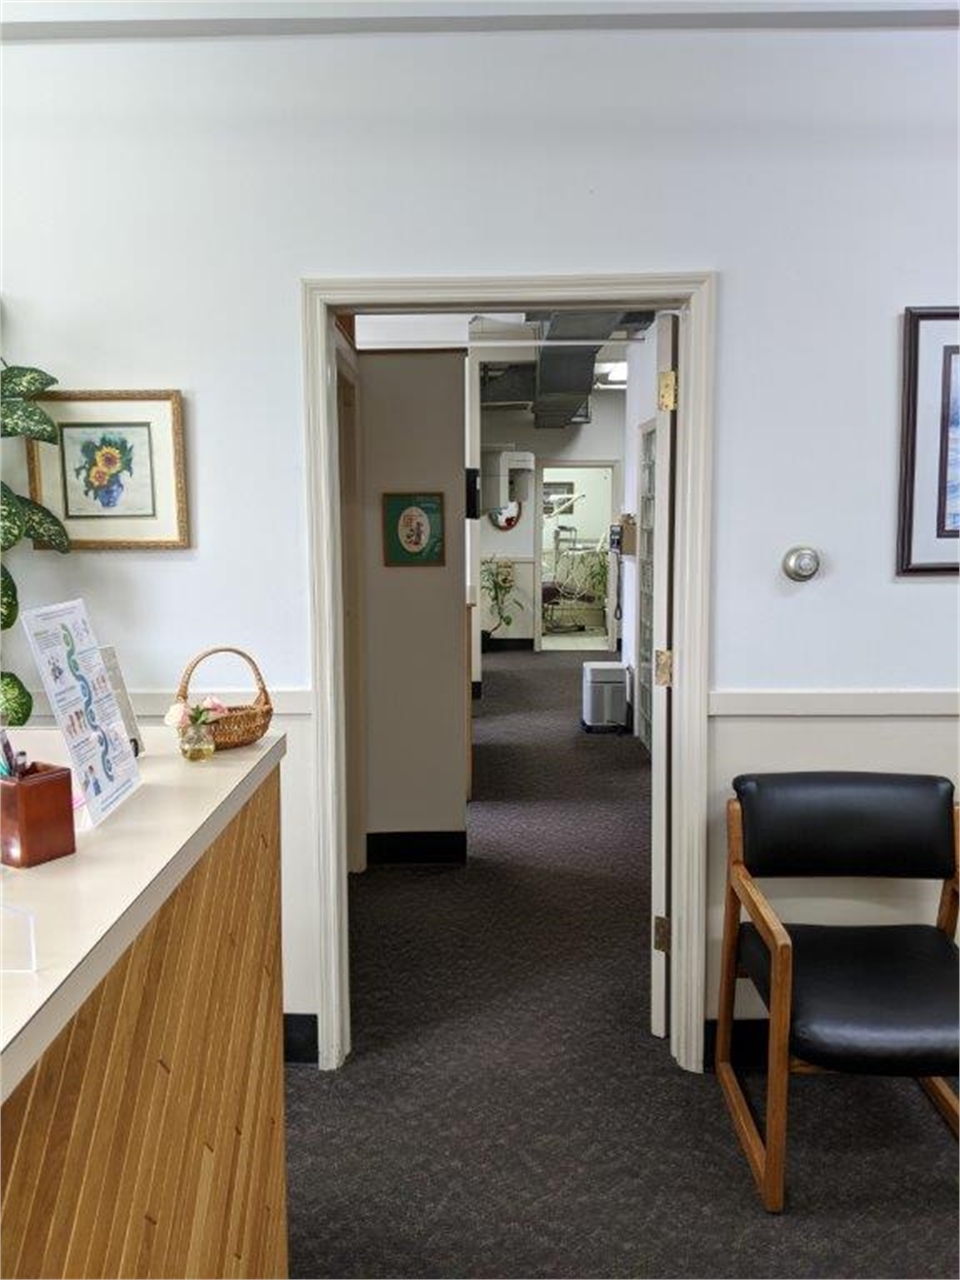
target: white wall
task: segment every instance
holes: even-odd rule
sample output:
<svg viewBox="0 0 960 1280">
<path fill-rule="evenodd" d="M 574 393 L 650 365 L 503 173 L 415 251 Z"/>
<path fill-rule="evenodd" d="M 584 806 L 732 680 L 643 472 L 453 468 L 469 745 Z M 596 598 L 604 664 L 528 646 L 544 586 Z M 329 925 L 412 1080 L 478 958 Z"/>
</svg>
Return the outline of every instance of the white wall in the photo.
<svg viewBox="0 0 960 1280">
<path fill-rule="evenodd" d="M 299 279 L 305 274 L 433 274 L 715 267 L 722 273 L 717 396 L 714 681 L 718 687 L 950 684 L 956 675 L 955 598 L 950 580 L 896 580 L 893 573 L 899 421 L 899 318 L 903 308 L 957 293 L 956 40 L 946 32 L 693 33 L 621 32 L 14 45 L 5 49 L 4 342 L 8 358 L 36 361 L 59 373 L 64 386 L 178 386 L 185 391 L 195 552 L 112 555 L 108 588 L 99 555 L 78 556 L 69 574 L 93 602 L 111 592 L 112 640 L 135 653 L 133 681 L 161 687 L 175 664 L 217 632 L 258 648 L 273 682 L 296 686 L 307 681 Z M 824 548 L 827 571 L 799 593 L 778 576 L 781 551 L 802 536 Z M 62 594 L 66 563 L 42 556 L 30 582 L 36 600 Z M 927 638 L 922 664 L 911 657 L 917 635 Z M 270 627 L 271 605 L 283 607 L 284 626 Z M 244 494 L 247 520 L 236 521 L 236 493 Z M 272 444 L 266 478 L 262 444 Z"/>
<path fill-rule="evenodd" d="M 618 460 L 623 456 L 623 428 L 626 392 L 604 390 L 594 392 L 590 398 L 591 422 L 556 429 L 536 428 L 529 413 L 510 410 L 484 410 L 482 418 L 482 444 L 513 444 L 517 450 L 533 452 L 538 458 L 568 462 L 579 461 Z"/>
<path fill-rule="evenodd" d="M 365 632 L 367 651 L 366 721 L 367 827 L 370 832 L 464 831 L 465 827 L 465 687 L 466 683 L 465 630 L 464 393 L 465 357 L 457 353 L 360 354 L 358 386 L 364 474 Z M 445 563 L 441 566 L 393 567 L 384 565 L 381 495 L 393 491 L 438 491 L 444 493 Z"/>
<path fill-rule="evenodd" d="M 612 32 L 16 44 L 4 48 L 3 345 L 6 359 L 43 365 L 72 388 L 177 387 L 184 391 L 193 551 L 78 554 L 65 559 L 17 547 L 11 558 L 27 605 L 78 594 L 88 599 L 104 641 L 117 644 L 132 688 L 171 690 L 186 658 L 214 640 L 250 647 L 273 690 L 304 690 L 310 683 L 302 383 L 301 277 L 700 270 L 719 271 L 712 665 L 715 688 L 941 688 L 957 681 L 956 579 L 897 579 L 894 574 L 899 426 L 899 324 L 903 308 L 957 298 L 957 40 L 952 32 Z M 798 589 L 778 574 L 783 549 L 808 538 L 825 552 L 823 577 Z M 302 818 L 286 856 L 310 866 L 309 822 Z M 288 1009 L 308 1010 L 316 993 L 287 990 Z M 24 645 L 13 636 L 6 661 L 27 670 Z"/>
</svg>

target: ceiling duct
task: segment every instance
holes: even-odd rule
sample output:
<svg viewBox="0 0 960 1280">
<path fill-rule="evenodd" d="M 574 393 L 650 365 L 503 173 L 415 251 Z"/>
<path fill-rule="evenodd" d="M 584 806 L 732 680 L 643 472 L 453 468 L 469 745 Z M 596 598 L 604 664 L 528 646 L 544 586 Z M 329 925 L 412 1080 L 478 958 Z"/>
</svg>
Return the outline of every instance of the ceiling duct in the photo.
<svg viewBox="0 0 960 1280">
<path fill-rule="evenodd" d="M 534 363 L 518 363 L 506 365 L 485 364 L 481 366 L 481 408 L 530 410 L 536 393 L 536 367 Z"/>
<path fill-rule="evenodd" d="M 626 315 L 623 311 L 590 311 L 586 312 L 557 312 L 550 314 L 545 330 L 537 370 L 536 394 L 532 406 L 536 428 L 561 428 L 567 426 L 585 407 L 594 383 L 596 356 L 602 346 L 623 323 Z M 589 345 L 555 346 L 550 344 L 567 342 L 585 343 Z"/>
<path fill-rule="evenodd" d="M 615 335 L 625 339 L 650 326 L 654 312 L 639 312 L 591 310 L 527 313 L 525 320 L 539 325 L 538 359 L 533 364 L 530 358 L 514 363 L 485 363 L 481 370 L 481 404 L 484 409 L 520 409 L 532 413 L 536 428 L 563 428 L 574 422 L 588 421 L 588 401 L 595 382 L 595 368 L 598 352 Z"/>
</svg>

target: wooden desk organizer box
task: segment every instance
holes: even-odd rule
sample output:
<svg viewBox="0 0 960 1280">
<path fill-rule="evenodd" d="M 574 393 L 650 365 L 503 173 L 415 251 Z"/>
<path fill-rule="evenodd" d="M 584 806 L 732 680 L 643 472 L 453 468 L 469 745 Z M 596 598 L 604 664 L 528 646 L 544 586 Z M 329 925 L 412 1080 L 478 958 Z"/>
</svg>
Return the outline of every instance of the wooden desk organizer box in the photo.
<svg viewBox="0 0 960 1280">
<path fill-rule="evenodd" d="M 76 848 L 72 798 L 71 772 L 69 768 L 34 761 L 20 777 L 0 779 L 0 843 L 3 864 L 14 867 L 27 868 L 74 852 Z"/>
</svg>

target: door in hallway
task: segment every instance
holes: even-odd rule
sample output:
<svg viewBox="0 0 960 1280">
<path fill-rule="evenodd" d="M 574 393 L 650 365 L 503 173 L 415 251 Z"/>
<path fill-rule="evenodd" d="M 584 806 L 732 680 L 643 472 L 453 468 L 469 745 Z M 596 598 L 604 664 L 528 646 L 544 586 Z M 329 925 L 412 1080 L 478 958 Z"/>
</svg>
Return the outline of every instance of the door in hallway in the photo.
<svg viewBox="0 0 960 1280">
<path fill-rule="evenodd" d="M 662 1037 L 669 1033 L 670 973 L 672 746 L 674 503 L 674 466 L 679 390 L 678 318 L 671 313 L 657 316 L 658 411 L 655 418 L 640 428 L 638 586 L 638 732 L 651 754 L 651 1032 Z"/>
</svg>

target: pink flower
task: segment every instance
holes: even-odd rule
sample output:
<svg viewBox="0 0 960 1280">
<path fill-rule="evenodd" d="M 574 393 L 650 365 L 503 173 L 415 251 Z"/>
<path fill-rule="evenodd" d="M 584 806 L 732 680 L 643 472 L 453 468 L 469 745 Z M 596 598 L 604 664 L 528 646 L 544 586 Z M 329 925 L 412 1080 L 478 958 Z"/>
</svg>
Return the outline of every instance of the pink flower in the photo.
<svg viewBox="0 0 960 1280">
<path fill-rule="evenodd" d="M 221 718 L 228 713 L 228 708 L 218 699 L 212 696 L 208 696 L 203 701 L 201 706 L 206 712 L 206 721 L 211 722 Z"/>
<path fill-rule="evenodd" d="M 164 724 L 182 731 L 191 721 L 190 710 L 184 701 L 176 701 L 170 707 L 164 717 Z"/>
</svg>

